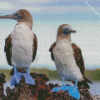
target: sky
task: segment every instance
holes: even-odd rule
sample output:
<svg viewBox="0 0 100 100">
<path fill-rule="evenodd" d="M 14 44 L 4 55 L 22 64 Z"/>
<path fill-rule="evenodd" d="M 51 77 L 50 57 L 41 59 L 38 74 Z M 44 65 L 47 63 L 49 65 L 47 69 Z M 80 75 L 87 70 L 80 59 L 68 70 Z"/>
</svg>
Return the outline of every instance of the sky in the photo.
<svg viewBox="0 0 100 100">
<path fill-rule="evenodd" d="M 32 66 L 39 68 L 45 67 L 46 68 L 53 69 L 55 70 L 56 68 L 54 63 L 51 59 L 49 49 L 52 44 L 52 43 L 56 41 L 57 30 L 60 25 L 63 24 L 69 24 L 72 28 L 73 29 L 77 31 L 77 33 L 71 35 L 72 42 L 73 42 L 79 46 L 81 48 L 83 56 L 85 63 L 86 69 L 93 69 L 100 68 L 100 1 L 98 0 L 0 0 L 0 16 L 3 15 L 11 14 L 15 12 L 20 9 L 25 9 L 27 10 L 32 14 L 33 18 L 33 27 L 32 31 L 37 35 L 38 41 L 38 46 L 37 55 L 35 60 L 32 64 L 31 67 L 34 67 Z M 5 40 L 8 35 L 12 32 L 14 28 L 17 23 L 17 21 L 10 19 L 0 19 L 0 64 L 1 68 L 5 68 L 8 69 L 13 67 L 7 65 L 6 57 L 4 51 Z"/>
</svg>

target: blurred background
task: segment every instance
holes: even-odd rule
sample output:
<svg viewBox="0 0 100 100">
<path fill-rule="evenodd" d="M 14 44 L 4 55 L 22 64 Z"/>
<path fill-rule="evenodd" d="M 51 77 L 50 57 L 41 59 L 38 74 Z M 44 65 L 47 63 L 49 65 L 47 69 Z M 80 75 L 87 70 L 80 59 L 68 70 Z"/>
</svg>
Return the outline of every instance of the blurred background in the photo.
<svg viewBox="0 0 100 100">
<path fill-rule="evenodd" d="M 93 94 L 100 94 L 100 89 L 98 88 L 100 85 L 100 1 L 98 0 L 97 1 L 91 0 L 0 0 L 0 16 L 2 15 L 11 14 L 15 12 L 20 9 L 25 9 L 29 11 L 32 14 L 33 18 L 33 32 L 37 35 L 38 41 L 38 46 L 37 55 L 35 60 L 30 67 L 30 72 L 43 73 L 47 75 L 50 79 L 50 82 L 52 82 L 56 83 L 60 81 L 61 82 L 54 63 L 51 59 L 51 55 L 50 54 L 49 49 L 52 44 L 52 43 L 56 41 L 57 30 L 60 25 L 63 24 L 69 24 L 72 28 L 73 29 L 77 31 L 77 33 L 71 35 L 72 39 L 72 41 L 80 47 L 82 51 L 83 57 L 84 58 L 86 71 L 85 72 L 85 76 L 92 80 L 94 84 L 90 86 L 90 92 Z M 10 74 L 9 74 L 12 68 L 12 66 L 7 65 L 6 57 L 4 51 L 5 40 L 10 33 L 11 33 L 14 28 L 17 21 L 9 19 L 0 19 L 0 73 L 3 72 L 5 73 L 7 82 L 5 86 L 9 86 L 10 77 L 11 79 Z"/>
</svg>

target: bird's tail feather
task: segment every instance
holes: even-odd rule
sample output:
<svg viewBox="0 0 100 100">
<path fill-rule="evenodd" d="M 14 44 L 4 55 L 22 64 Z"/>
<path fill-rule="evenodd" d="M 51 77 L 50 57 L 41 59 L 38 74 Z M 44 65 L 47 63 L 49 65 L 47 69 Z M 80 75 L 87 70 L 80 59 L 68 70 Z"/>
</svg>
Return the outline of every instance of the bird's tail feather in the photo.
<svg viewBox="0 0 100 100">
<path fill-rule="evenodd" d="M 85 81 L 89 82 L 89 83 L 93 84 L 91 81 L 84 76 Z"/>
</svg>

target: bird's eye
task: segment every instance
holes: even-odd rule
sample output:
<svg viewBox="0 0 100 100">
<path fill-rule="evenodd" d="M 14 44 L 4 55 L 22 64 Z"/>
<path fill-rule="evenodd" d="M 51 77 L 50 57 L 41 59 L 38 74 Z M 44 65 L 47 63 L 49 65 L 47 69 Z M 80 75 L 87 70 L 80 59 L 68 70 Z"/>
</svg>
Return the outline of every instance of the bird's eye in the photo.
<svg viewBox="0 0 100 100">
<path fill-rule="evenodd" d="M 20 14 L 18 13 L 14 13 L 15 16 L 19 18 L 20 18 Z"/>
<path fill-rule="evenodd" d="M 63 32 L 65 32 L 70 29 L 67 28 L 64 28 Z"/>
<path fill-rule="evenodd" d="M 14 16 L 18 17 L 16 18 L 17 20 L 21 19 L 20 14 L 18 13 L 14 13 Z"/>
<path fill-rule="evenodd" d="M 18 13 L 14 13 L 15 16 L 19 16 L 19 14 Z"/>
<path fill-rule="evenodd" d="M 69 28 L 64 28 L 63 32 L 66 36 L 67 34 L 67 30 L 68 32 Z"/>
<path fill-rule="evenodd" d="M 66 30 L 64 27 L 64 32 Z"/>
</svg>

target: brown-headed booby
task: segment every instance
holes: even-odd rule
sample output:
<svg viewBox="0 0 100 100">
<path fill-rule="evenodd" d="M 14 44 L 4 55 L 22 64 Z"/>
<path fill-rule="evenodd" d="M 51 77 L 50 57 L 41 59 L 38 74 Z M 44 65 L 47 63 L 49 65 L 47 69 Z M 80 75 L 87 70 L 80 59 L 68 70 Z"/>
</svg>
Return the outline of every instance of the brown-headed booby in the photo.
<svg viewBox="0 0 100 100">
<path fill-rule="evenodd" d="M 63 80 L 63 85 L 65 85 L 65 81 L 64 80 L 75 82 L 77 86 L 77 79 L 78 81 L 78 85 L 79 89 L 83 84 L 86 88 L 89 88 L 89 84 L 88 86 L 87 82 L 91 83 L 93 83 L 89 81 L 84 75 L 85 68 L 84 63 L 84 61 L 82 55 L 81 50 L 76 44 L 72 43 L 71 42 L 71 33 L 75 33 L 77 31 L 73 30 L 72 30 L 71 26 L 67 24 L 62 24 L 58 29 L 57 37 L 56 42 L 53 43 L 49 50 L 51 53 L 51 57 L 55 64 L 58 72 L 59 73 Z"/>
<path fill-rule="evenodd" d="M 16 12 L 10 15 L 0 16 L 0 18 L 8 18 L 13 19 L 18 21 L 18 22 L 10 35 L 6 38 L 5 43 L 4 51 L 5 51 L 8 64 L 12 66 L 14 66 L 14 70 L 15 72 L 13 76 L 12 75 L 11 84 L 12 85 L 18 84 L 20 80 L 22 75 L 25 77 L 25 81 L 27 84 L 31 84 L 34 85 L 35 83 L 32 77 L 30 76 L 29 71 L 29 67 L 34 60 L 36 55 L 37 49 L 37 39 L 36 35 L 32 32 L 33 20 L 32 16 L 28 11 L 24 9 L 21 9 Z M 26 70 L 27 68 L 27 72 L 25 73 L 20 73 Z M 20 70 L 20 72 L 17 72 L 17 70 Z"/>
</svg>

